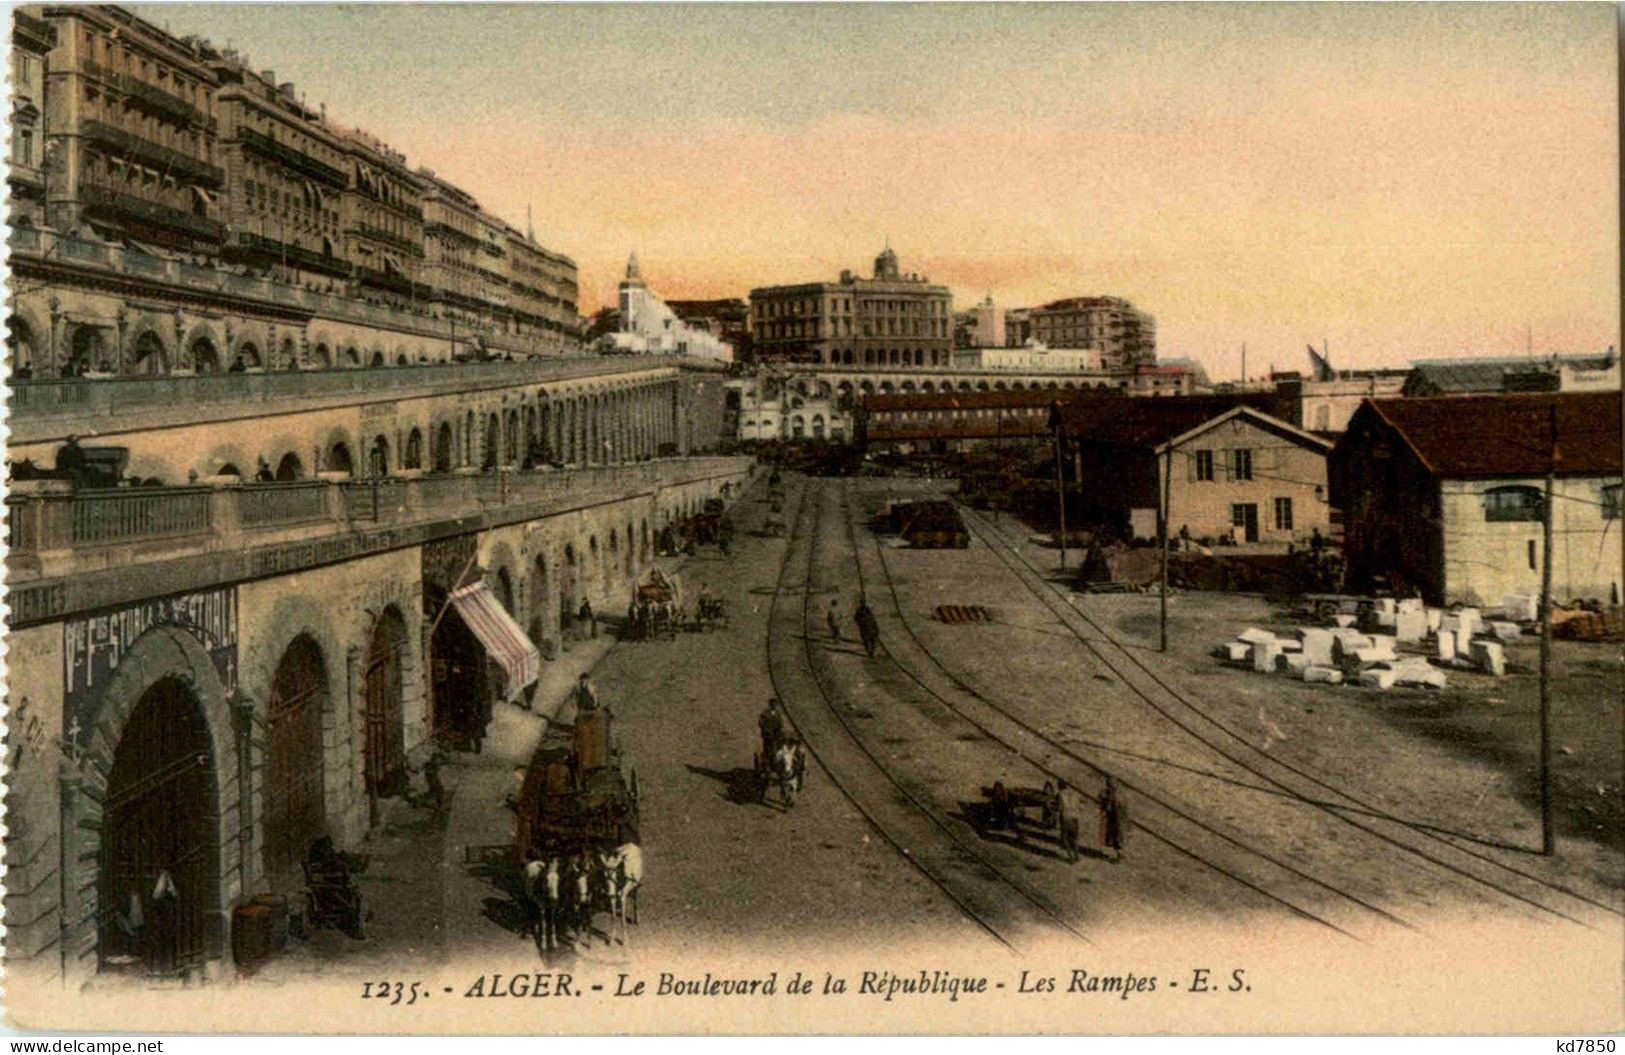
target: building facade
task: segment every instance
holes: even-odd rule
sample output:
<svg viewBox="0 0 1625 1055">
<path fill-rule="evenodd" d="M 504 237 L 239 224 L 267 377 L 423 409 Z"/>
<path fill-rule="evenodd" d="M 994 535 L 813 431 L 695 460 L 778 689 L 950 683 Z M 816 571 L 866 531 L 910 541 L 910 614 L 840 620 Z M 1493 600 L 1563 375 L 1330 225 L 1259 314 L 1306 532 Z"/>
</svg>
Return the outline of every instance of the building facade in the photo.
<svg viewBox="0 0 1625 1055">
<path fill-rule="evenodd" d="M 1036 342 L 1031 342 L 1021 348 L 1012 348 L 990 345 L 956 349 L 953 354 L 954 370 L 973 371 L 1001 371 L 1028 374 L 1082 374 L 1106 376 L 1100 352 L 1089 348 L 1050 348 Z"/>
<path fill-rule="evenodd" d="M 634 252 L 629 260 L 624 277 L 618 288 L 618 311 L 614 328 L 599 339 L 598 346 L 605 353 L 641 355 L 645 354 L 678 355 L 719 363 L 732 362 L 732 346 L 710 330 L 689 325 L 647 286 Z"/>
<path fill-rule="evenodd" d="M 979 303 L 965 311 L 955 314 L 955 347 L 971 349 L 982 348 L 1002 348 L 1007 346 L 1004 311 L 995 304 L 989 294 Z"/>
<path fill-rule="evenodd" d="M 760 360 L 794 363 L 949 370 L 952 365 L 952 307 L 950 290 L 920 276 L 901 272 L 896 254 L 888 248 L 875 259 L 873 278 L 861 278 L 844 271 L 838 282 L 757 288 L 750 292 L 753 355 Z"/>
<path fill-rule="evenodd" d="M 1330 458 L 1333 501 L 1343 511 L 1350 586 L 1366 590 L 1383 583 L 1398 593 L 1418 592 L 1431 603 L 1497 605 L 1508 593 L 1540 594 L 1542 579 L 1545 474 L 1554 471 L 1552 583 L 1557 600 L 1592 599 L 1617 604 L 1622 586 L 1620 530 L 1621 410 L 1618 392 L 1471 395 L 1367 400 L 1354 415 Z"/>
<path fill-rule="evenodd" d="M 14 10 L 11 43 L 11 90 L 12 100 L 8 182 L 12 223 L 36 227 L 45 222 L 44 136 L 46 61 L 57 40 L 55 28 L 39 17 Z"/>
<path fill-rule="evenodd" d="M 1105 365 L 1114 369 L 1127 369 L 1156 363 L 1155 321 L 1153 316 L 1137 309 L 1125 299 L 1114 297 L 1076 297 L 1057 301 L 1029 310 L 1030 334 L 1020 337 L 1022 344 L 1029 337 L 1052 347 L 1086 347 L 1100 349 Z M 1015 343 L 1019 333 L 1006 326 L 1006 344 Z"/>
</svg>

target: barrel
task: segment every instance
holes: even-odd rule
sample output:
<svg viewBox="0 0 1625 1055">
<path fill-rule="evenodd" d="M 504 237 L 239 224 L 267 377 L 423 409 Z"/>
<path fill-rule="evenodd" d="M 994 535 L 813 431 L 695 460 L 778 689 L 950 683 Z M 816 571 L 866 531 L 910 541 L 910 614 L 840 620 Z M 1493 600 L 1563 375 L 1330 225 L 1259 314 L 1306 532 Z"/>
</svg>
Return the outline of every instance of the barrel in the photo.
<svg viewBox="0 0 1625 1055">
<path fill-rule="evenodd" d="M 274 893 L 265 893 L 254 898 L 252 903 L 264 906 L 271 911 L 271 926 L 272 950 L 278 954 L 287 948 L 290 934 L 290 899 L 285 895 Z"/>
<path fill-rule="evenodd" d="M 275 913 L 271 906 L 250 902 L 237 906 L 233 911 L 232 940 L 233 958 L 240 972 L 246 975 L 255 974 L 275 953 Z"/>
</svg>

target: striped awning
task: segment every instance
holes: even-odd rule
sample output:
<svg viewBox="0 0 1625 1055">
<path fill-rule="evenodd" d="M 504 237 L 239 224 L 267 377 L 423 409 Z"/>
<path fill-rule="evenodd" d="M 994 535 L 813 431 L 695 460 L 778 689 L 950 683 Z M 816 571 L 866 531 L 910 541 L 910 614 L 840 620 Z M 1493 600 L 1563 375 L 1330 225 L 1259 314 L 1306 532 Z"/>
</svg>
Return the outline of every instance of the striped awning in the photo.
<svg viewBox="0 0 1625 1055">
<path fill-rule="evenodd" d="M 540 656 L 537 648 L 505 609 L 491 590 L 481 581 L 459 588 L 452 593 L 450 599 L 460 616 L 484 646 L 489 656 L 502 667 L 506 675 L 505 698 L 511 700 L 539 677 Z"/>
</svg>

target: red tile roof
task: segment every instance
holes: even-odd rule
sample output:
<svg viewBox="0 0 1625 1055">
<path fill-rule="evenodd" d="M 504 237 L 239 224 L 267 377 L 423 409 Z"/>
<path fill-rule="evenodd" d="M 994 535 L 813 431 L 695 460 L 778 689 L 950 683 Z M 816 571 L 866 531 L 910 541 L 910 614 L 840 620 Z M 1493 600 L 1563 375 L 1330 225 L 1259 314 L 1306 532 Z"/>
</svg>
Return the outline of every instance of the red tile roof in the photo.
<svg viewBox="0 0 1625 1055">
<path fill-rule="evenodd" d="M 1121 447 L 1155 447 L 1238 406 L 1247 406 L 1286 421 L 1291 422 L 1291 404 L 1270 393 L 1196 396 L 1142 397 L 1111 399 L 1080 399 L 1064 403 L 1060 409 L 1061 421 L 1069 439 L 1075 442 Z"/>
<path fill-rule="evenodd" d="M 1603 392 L 1488 394 L 1366 400 L 1371 411 L 1398 432 L 1431 472 L 1443 478 L 1545 475 L 1550 461 L 1553 435 L 1551 425 L 1555 407 L 1559 475 L 1620 475 L 1622 468 L 1622 394 L 1618 390 Z"/>
</svg>

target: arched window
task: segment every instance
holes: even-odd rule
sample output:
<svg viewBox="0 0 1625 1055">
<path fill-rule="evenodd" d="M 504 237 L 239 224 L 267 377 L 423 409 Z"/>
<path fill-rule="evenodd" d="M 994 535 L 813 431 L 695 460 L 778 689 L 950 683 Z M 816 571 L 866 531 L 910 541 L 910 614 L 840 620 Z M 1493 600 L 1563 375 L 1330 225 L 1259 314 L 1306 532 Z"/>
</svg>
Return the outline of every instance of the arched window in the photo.
<svg viewBox="0 0 1625 1055">
<path fill-rule="evenodd" d="M 1542 494 L 1536 487 L 1512 485 L 1494 488 L 1484 493 L 1485 521 L 1490 522 L 1537 522 L 1541 520 Z"/>
</svg>

